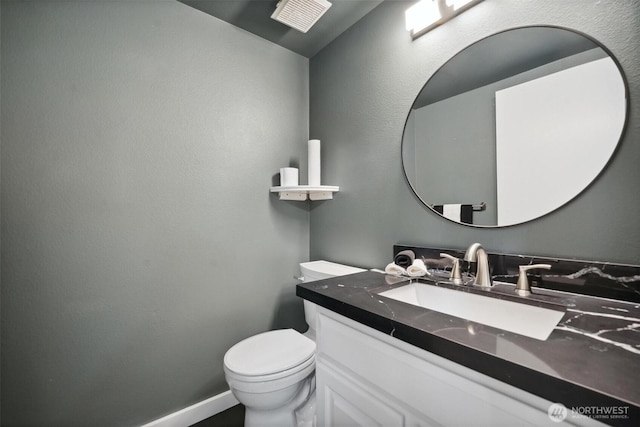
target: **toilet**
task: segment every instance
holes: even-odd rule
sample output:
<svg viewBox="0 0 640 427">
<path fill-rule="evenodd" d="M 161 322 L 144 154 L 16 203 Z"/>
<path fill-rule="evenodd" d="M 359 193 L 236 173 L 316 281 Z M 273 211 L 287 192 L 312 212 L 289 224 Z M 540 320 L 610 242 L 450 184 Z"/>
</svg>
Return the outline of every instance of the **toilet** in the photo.
<svg viewBox="0 0 640 427">
<path fill-rule="evenodd" d="M 303 277 L 300 279 L 305 282 L 309 282 L 334 277 L 347 275 L 367 271 L 359 268 L 321 260 L 317 261 L 313 261 L 300 264 L 300 269 Z M 304 335 L 315 341 L 317 309 L 316 304 L 303 299 L 305 320 L 309 328 Z"/>
<path fill-rule="evenodd" d="M 224 370 L 226 380 L 233 394 L 245 407 L 245 427 L 268 426 L 288 427 L 311 426 L 315 425 L 315 329 L 316 305 L 305 300 L 304 304 L 305 316 L 309 329 L 304 335 L 292 329 L 285 329 L 269 331 L 244 339 L 230 348 L 224 356 Z M 366 270 L 325 261 L 314 261 L 299 264 L 305 282 L 365 271 Z"/>
</svg>

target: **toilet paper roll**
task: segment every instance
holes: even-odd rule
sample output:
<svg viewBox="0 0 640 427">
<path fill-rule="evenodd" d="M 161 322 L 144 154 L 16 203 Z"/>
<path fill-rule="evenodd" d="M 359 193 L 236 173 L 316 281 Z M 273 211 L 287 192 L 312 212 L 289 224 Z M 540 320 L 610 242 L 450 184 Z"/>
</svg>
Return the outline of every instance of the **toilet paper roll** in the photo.
<svg viewBox="0 0 640 427">
<path fill-rule="evenodd" d="M 320 144 L 320 140 L 314 139 L 308 141 L 308 186 L 321 186 L 321 167 Z"/>
<path fill-rule="evenodd" d="M 284 187 L 299 186 L 299 173 L 298 168 L 289 167 L 285 167 L 280 169 L 280 185 Z"/>
</svg>

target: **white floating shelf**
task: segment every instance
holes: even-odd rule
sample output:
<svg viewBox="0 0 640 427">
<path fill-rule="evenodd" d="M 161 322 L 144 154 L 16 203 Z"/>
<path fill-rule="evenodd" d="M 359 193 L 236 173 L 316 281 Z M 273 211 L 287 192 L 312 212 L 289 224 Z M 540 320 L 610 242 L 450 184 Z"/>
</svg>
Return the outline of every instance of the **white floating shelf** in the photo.
<svg viewBox="0 0 640 427">
<path fill-rule="evenodd" d="M 325 185 L 317 186 L 299 185 L 301 186 L 281 186 L 271 187 L 269 191 L 279 193 L 280 200 L 294 200 L 303 201 L 308 198 L 311 200 L 327 200 L 333 198 L 333 193 L 339 191 L 339 186 L 329 186 Z"/>
</svg>

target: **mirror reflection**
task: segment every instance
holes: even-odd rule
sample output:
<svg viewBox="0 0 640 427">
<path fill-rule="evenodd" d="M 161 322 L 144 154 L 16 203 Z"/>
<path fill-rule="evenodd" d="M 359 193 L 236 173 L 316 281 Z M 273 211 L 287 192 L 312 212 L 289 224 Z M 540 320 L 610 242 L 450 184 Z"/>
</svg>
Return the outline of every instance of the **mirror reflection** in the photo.
<svg viewBox="0 0 640 427">
<path fill-rule="evenodd" d="M 506 226 L 530 221 L 561 207 L 582 192 L 602 171 L 615 151 L 626 121 L 627 102 L 624 78 L 616 62 L 597 42 L 579 33 L 555 27 L 525 27 L 502 32 L 475 43 L 454 56 L 432 76 L 417 97 L 407 118 L 402 141 L 402 158 L 405 175 L 414 192 L 425 205 L 453 221 L 476 226 Z"/>
</svg>

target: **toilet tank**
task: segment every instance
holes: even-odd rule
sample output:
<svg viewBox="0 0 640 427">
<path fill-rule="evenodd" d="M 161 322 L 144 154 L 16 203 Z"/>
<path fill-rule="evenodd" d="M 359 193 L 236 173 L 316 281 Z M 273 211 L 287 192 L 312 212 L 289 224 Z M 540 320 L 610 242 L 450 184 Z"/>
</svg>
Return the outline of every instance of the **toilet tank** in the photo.
<svg viewBox="0 0 640 427">
<path fill-rule="evenodd" d="M 303 281 L 308 282 L 334 277 L 357 273 L 367 271 L 364 269 L 321 260 L 303 263 L 300 263 L 300 267 Z M 309 330 L 304 334 L 315 341 L 316 317 L 316 305 L 304 299 L 304 309 L 306 322 L 309 326 Z"/>
<path fill-rule="evenodd" d="M 333 277 L 357 273 L 366 271 L 366 270 L 359 268 L 321 260 L 315 261 L 300 263 L 301 273 L 305 282 L 313 281 Z"/>
</svg>

